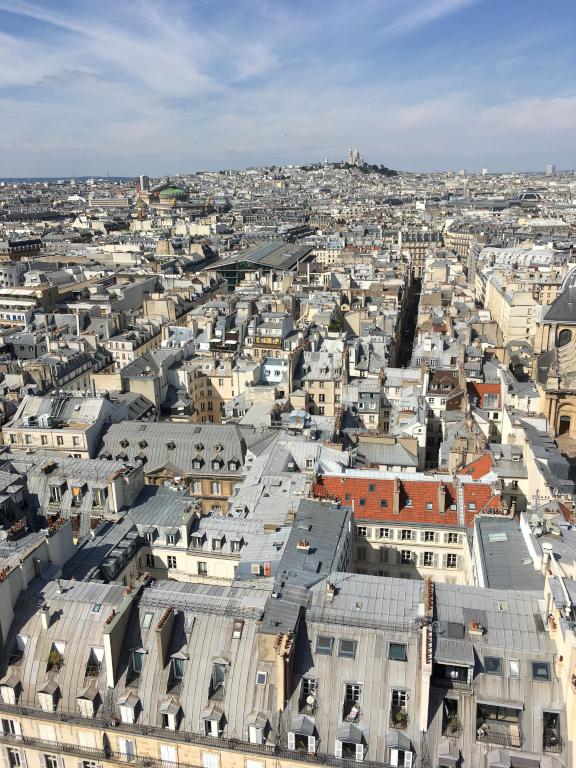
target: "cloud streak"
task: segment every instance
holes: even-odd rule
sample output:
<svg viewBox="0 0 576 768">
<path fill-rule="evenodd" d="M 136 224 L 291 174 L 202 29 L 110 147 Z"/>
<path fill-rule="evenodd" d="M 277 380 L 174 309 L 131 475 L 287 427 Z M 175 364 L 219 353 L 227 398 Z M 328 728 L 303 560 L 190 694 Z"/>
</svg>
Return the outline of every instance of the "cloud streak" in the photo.
<svg viewBox="0 0 576 768">
<path fill-rule="evenodd" d="M 511 79 L 526 72 L 525 63 L 544 47 L 545 39 L 510 43 L 503 28 L 507 51 L 514 50 L 514 67 L 502 66 L 496 54 L 504 41 L 493 35 L 488 46 L 467 15 L 497 6 L 497 0 L 362 0 L 354 5 L 342 0 L 243 0 L 227 5 L 197 0 L 133 0 L 129 3 L 81 0 L 0 0 L 0 109 L 7 118 L 0 121 L 0 146 L 11 147 L 0 168 L 0 175 L 53 175 L 112 172 L 134 174 L 145 171 L 153 174 L 256 163 L 303 162 L 326 156 L 341 158 L 349 144 L 359 145 L 368 158 L 398 167 L 448 167 L 473 162 L 480 166 L 510 153 L 509 166 L 516 165 L 514 155 L 544 157 L 547 137 L 555 136 L 555 151 L 570 156 L 569 126 L 575 115 L 570 78 L 559 82 L 559 92 L 527 91 L 527 83 Z"/>
</svg>

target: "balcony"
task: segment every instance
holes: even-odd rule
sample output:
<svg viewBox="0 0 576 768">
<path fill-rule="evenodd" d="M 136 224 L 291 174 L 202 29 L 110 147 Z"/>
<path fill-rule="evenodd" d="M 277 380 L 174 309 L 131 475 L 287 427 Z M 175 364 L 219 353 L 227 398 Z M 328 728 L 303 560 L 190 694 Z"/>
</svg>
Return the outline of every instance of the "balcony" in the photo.
<svg viewBox="0 0 576 768">
<path fill-rule="evenodd" d="M 323 753 L 310 754 L 286 749 L 278 745 L 254 744 L 234 738 L 214 737 L 182 730 L 174 731 L 154 726 L 149 726 L 138 723 L 128 724 L 120 722 L 114 724 L 114 730 L 123 733 L 152 737 L 160 743 L 172 743 L 177 742 L 264 756 L 276 760 L 283 758 L 292 762 L 302 762 L 336 768 L 357 768 L 357 762 L 342 759 Z M 44 752 L 75 755 L 81 759 L 137 765 L 143 768 L 198 768 L 190 764 L 165 762 L 149 756 L 131 756 L 120 753 L 83 747 L 77 744 L 55 743 L 26 736 L 0 733 L 0 744 L 11 744 L 30 747 Z M 43 710 L 20 705 L 10 705 L 0 700 L 0 712 L 32 718 L 39 721 L 52 720 L 58 722 L 73 723 L 82 727 L 94 727 L 104 731 L 110 728 L 110 720 L 98 716 L 86 718 L 81 716 L 76 709 L 66 710 L 60 708 L 54 712 L 47 712 Z M 363 768 L 390 768 L 389 764 L 373 761 L 364 761 Z"/>
<path fill-rule="evenodd" d="M 476 739 L 479 742 L 490 744 L 506 748 L 519 748 L 522 746 L 523 738 L 522 732 L 519 726 L 510 724 L 511 726 L 500 723 L 482 723 L 478 725 Z"/>
<path fill-rule="evenodd" d="M 409 718 L 405 708 L 398 706 L 392 706 L 390 713 L 390 726 L 396 729 L 403 730 L 407 727 Z"/>
<path fill-rule="evenodd" d="M 361 710 L 358 702 L 349 699 L 345 699 L 342 710 L 342 718 L 343 722 L 350 723 L 355 723 L 359 721 L 361 714 Z"/>
</svg>

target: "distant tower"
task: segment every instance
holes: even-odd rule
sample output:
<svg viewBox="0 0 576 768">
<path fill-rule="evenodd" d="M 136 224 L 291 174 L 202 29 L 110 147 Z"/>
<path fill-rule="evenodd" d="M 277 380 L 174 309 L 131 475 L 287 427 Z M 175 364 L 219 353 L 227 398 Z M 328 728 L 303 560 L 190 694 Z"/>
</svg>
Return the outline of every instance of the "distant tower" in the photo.
<svg viewBox="0 0 576 768">
<path fill-rule="evenodd" d="M 140 191 L 143 192 L 148 192 L 150 188 L 150 180 L 148 176 L 146 175 L 141 175 L 140 178 Z"/>
<path fill-rule="evenodd" d="M 546 167 L 545 175 L 548 176 L 552 176 L 556 174 L 556 166 L 552 164 L 548 164 Z"/>
</svg>

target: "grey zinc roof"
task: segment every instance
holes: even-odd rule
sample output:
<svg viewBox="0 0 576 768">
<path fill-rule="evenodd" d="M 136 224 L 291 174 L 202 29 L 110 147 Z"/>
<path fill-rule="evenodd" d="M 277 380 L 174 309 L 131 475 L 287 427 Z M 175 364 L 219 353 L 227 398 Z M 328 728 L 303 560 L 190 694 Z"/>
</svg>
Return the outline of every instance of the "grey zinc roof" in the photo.
<svg viewBox="0 0 576 768">
<path fill-rule="evenodd" d="M 486 586 L 501 589 L 529 590 L 538 591 L 543 589 L 544 579 L 541 573 L 535 569 L 523 537 L 515 521 L 501 518 L 494 519 L 487 517 L 480 517 L 476 519 L 475 527 L 486 579 Z M 506 535 L 506 541 L 491 540 L 496 535 Z"/>
<path fill-rule="evenodd" d="M 240 475 L 246 449 L 245 432 L 240 430 L 236 425 L 224 425 L 154 422 L 137 423 L 133 422 L 120 422 L 110 426 L 104 435 L 99 453 L 103 456 L 127 455 L 129 462 L 139 460 L 140 456 L 146 456 L 145 473 L 161 469 L 168 464 L 177 472 L 187 475 L 225 474 Z M 212 470 L 211 461 L 216 457 L 224 459 L 224 467 L 222 471 Z M 201 455 L 204 461 L 202 469 L 195 469 L 192 464 L 197 455 Z M 239 470 L 229 470 L 228 463 L 233 458 L 240 463 Z M 216 449 L 219 444 L 224 450 L 217 454 Z M 196 445 L 203 445 L 202 450 L 196 451 Z M 120 445 L 127 441 L 128 445 Z"/>
<path fill-rule="evenodd" d="M 534 616 L 542 616 L 543 610 L 540 600 L 541 592 L 519 591 L 511 589 L 479 589 L 474 586 L 454 585 L 435 583 L 435 605 L 438 618 L 444 621 L 463 624 L 467 627 L 470 620 L 477 619 L 486 629 L 486 633 L 481 637 L 470 638 L 477 649 L 485 649 L 490 656 L 490 649 L 514 649 L 518 652 L 551 652 L 552 644 L 547 634 L 539 629 L 540 622 Z"/>
</svg>

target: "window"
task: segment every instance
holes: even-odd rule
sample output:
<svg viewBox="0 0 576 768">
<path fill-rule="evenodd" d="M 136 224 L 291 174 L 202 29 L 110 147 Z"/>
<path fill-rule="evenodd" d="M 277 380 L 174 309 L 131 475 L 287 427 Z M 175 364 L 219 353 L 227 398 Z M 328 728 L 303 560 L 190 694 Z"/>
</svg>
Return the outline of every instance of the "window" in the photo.
<svg viewBox="0 0 576 768">
<path fill-rule="evenodd" d="M 502 658 L 498 657 L 492 657 L 488 656 L 484 658 L 484 670 L 486 674 L 501 676 L 502 674 Z"/>
<path fill-rule="evenodd" d="M 50 502 L 57 502 L 61 501 L 62 494 L 61 489 L 59 486 L 51 486 L 50 489 Z"/>
<path fill-rule="evenodd" d="M 33 441 L 32 440 L 32 436 L 28 434 L 27 434 L 23 437 L 25 437 L 25 441 L 26 445 L 31 445 Z"/>
<path fill-rule="evenodd" d="M 361 693 L 361 684 L 355 683 L 347 683 L 345 689 L 345 699 L 349 702 L 358 703 L 360 699 Z"/>
<path fill-rule="evenodd" d="M 519 661 L 511 659 L 509 662 L 509 676 L 512 678 L 520 678 Z"/>
<path fill-rule="evenodd" d="M 412 499 L 409 497 L 406 498 L 405 506 L 410 507 L 412 506 Z"/>
<path fill-rule="evenodd" d="M 319 415 L 323 415 L 325 414 L 325 410 L 324 406 L 320 406 L 319 405 L 318 410 Z"/>
<path fill-rule="evenodd" d="M 475 502 L 469 502 L 468 507 L 469 510 L 473 511 L 476 509 L 476 505 Z"/>
<path fill-rule="evenodd" d="M 80 440 L 78 436 L 73 436 L 73 445 L 74 447 L 78 447 L 80 444 Z"/>
<path fill-rule="evenodd" d="M 317 680 L 310 678 L 302 678 L 302 697 L 306 698 L 310 696 L 316 697 L 317 691 Z"/>
<path fill-rule="evenodd" d="M 180 658 L 172 657 L 171 662 L 171 672 L 173 680 L 179 681 L 183 679 L 184 675 L 184 660 Z"/>
<path fill-rule="evenodd" d="M 358 547 L 357 550 L 357 560 L 360 562 L 366 562 L 367 556 L 366 548 L 364 547 Z"/>
<path fill-rule="evenodd" d="M 174 556 L 168 556 L 167 559 L 167 565 L 168 569 L 175 569 L 177 568 L 177 564 L 176 557 Z"/>
<path fill-rule="evenodd" d="M 387 508 L 388 506 L 388 501 L 385 499 L 381 499 L 380 502 L 380 507 L 383 508 Z"/>
<path fill-rule="evenodd" d="M 412 562 L 412 552 L 408 550 L 401 550 L 401 563 L 404 564 L 411 564 Z"/>
<path fill-rule="evenodd" d="M 235 619 L 233 626 L 232 639 L 240 639 L 243 631 L 244 621 L 240 619 Z"/>
<path fill-rule="evenodd" d="M 324 401 L 325 403 L 325 394 L 319 394 L 319 402 L 323 403 Z"/>
<path fill-rule="evenodd" d="M 355 658 L 357 644 L 355 640 L 340 639 L 339 643 L 339 647 L 338 656 L 346 658 Z"/>
<path fill-rule="evenodd" d="M 377 489 L 376 488 L 375 484 L 369 484 L 368 486 L 368 490 L 369 492 L 373 492 Z"/>
<path fill-rule="evenodd" d="M 446 563 L 446 567 L 449 568 L 457 568 L 457 555 L 451 553 L 447 555 Z"/>
<path fill-rule="evenodd" d="M 11 444 L 15 444 L 17 442 L 17 438 L 15 434 L 10 434 L 10 442 Z"/>
<path fill-rule="evenodd" d="M 17 735 L 21 735 L 21 727 L 19 722 L 9 719 L 5 719 L 1 719 L 2 733 L 6 734 Z"/>
<path fill-rule="evenodd" d="M 56 438 L 56 442 L 58 446 L 62 446 L 64 442 L 64 439 L 62 435 L 57 435 Z"/>
<path fill-rule="evenodd" d="M 400 643 L 391 642 L 389 645 L 389 651 L 388 658 L 391 660 L 401 661 L 405 662 L 407 659 L 406 644 Z"/>
<path fill-rule="evenodd" d="M 318 636 L 316 642 L 316 653 L 322 655 L 331 655 L 333 650 L 334 641 L 334 637 L 324 636 Z"/>
<path fill-rule="evenodd" d="M 431 502 L 427 502 L 426 505 L 426 509 L 429 510 L 433 510 L 433 503 Z"/>
<path fill-rule="evenodd" d="M 531 662 L 532 672 L 532 677 L 534 680 L 545 681 L 550 681 L 551 678 L 550 667 L 549 663 L 545 662 Z"/>
<path fill-rule="evenodd" d="M 149 612 L 144 613 L 143 624 L 143 628 L 148 630 L 151 625 L 153 617 L 153 613 Z"/>
<path fill-rule="evenodd" d="M 258 671 L 257 673 L 256 680 L 256 684 L 259 685 L 265 685 L 267 680 L 267 673 L 262 671 Z"/>
<path fill-rule="evenodd" d="M 153 554 L 148 553 L 147 555 L 146 553 L 146 566 L 150 568 L 155 568 L 155 558 Z"/>
<path fill-rule="evenodd" d="M 393 689 L 392 692 L 391 702 L 394 709 L 400 709 L 405 708 L 407 700 L 407 693 L 405 690 Z"/>
<path fill-rule="evenodd" d="M 367 533 L 367 528 L 363 526 L 358 526 L 356 530 L 357 531 L 357 535 L 362 537 L 366 537 Z"/>
<path fill-rule="evenodd" d="M 457 544 L 459 541 L 459 536 L 457 533 L 451 532 L 447 534 L 446 542 L 450 544 Z"/>
<path fill-rule="evenodd" d="M 360 500 L 359 498 L 359 506 L 361 507 L 365 507 L 366 505 L 366 500 L 365 498 L 361 498 Z"/>
<path fill-rule="evenodd" d="M 424 541 L 427 542 L 434 542 L 435 540 L 435 533 L 432 531 L 425 531 L 424 534 Z"/>
<path fill-rule="evenodd" d="M 198 575 L 207 575 L 207 563 L 204 561 L 198 561 L 197 566 L 197 571 Z"/>
<path fill-rule="evenodd" d="M 93 490 L 93 506 L 97 507 L 101 507 L 104 505 L 107 495 L 107 489 L 95 488 Z"/>
<path fill-rule="evenodd" d="M 428 551 L 423 553 L 423 565 L 426 567 L 434 567 L 434 553 Z"/>
<path fill-rule="evenodd" d="M 220 495 L 221 493 L 221 483 L 219 482 L 213 482 L 212 485 L 212 494 L 215 495 Z"/>
<path fill-rule="evenodd" d="M 143 654 L 141 651 L 133 651 L 131 654 L 131 664 L 132 670 L 134 674 L 138 675 L 142 672 L 144 652 Z"/>
<path fill-rule="evenodd" d="M 41 435 L 41 445 L 45 446 L 48 442 L 47 436 L 45 435 Z"/>
<path fill-rule="evenodd" d="M 391 532 L 389 528 L 380 528 L 379 531 L 379 538 L 384 538 L 386 539 L 391 538 Z"/>
<path fill-rule="evenodd" d="M 59 768 L 58 756 L 54 755 L 50 755 L 46 754 L 43 756 L 44 760 L 44 764 L 45 768 Z"/>
<path fill-rule="evenodd" d="M 404 541 L 410 541 L 414 539 L 414 533 L 412 530 L 406 529 L 402 529 L 401 534 L 401 540 Z"/>
<path fill-rule="evenodd" d="M 350 501 L 351 499 L 351 495 L 348 493 L 346 493 L 345 496 L 345 501 Z"/>
<path fill-rule="evenodd" d="M 8 747 L 6 750 L 8 760 L 8 764 L 9 768 L 21 768 L 22 764 L 21 757 L 19 750 Z"/>
</svg>

